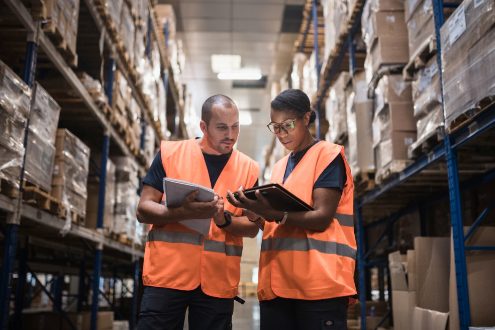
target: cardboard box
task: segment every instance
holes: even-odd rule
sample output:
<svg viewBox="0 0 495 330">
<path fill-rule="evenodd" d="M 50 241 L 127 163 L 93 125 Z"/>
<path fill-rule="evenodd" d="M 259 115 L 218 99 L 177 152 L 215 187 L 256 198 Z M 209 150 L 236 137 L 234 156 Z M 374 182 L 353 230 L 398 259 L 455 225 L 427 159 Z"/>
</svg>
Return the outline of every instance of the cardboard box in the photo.
<svg viewBox="0 0 495 330">
<path fill-rule="evenodd" d="M 58 129 L 56 135 L 56 140 L 55 144 L 56 150 L 56 157 L 62 159 L 66 156 L 73 158 L 76 163 L 80 166 L 88 173 L 89 167 L 90 149 L 85 144 L 69 131 L 66 129 Z"/>
<path fill-rule="evenodd" d="M 416 137 L 416 132 L 397 132 L 391 132 L 391 139 L 382 141 L 374 148 L 375 152 L 375 156 L 377 171 L 383 170 L 386 165 L 393 161 L 398 160 L 407 160 L 407 150 L 409 145 L 411 145 Z"/>
<path fill-rule="evenodd" d="M 379 70 L 381 66 L 386 65 L 398 65 L 402 66 L 409 61 L 409 54 L 408 43 L 407 38 L 399 37 L 383 37 L 376 39 L 374 43 L 371 46 L 370 57 L 371 55 L 371 66 L 373 74 L 374 74 Z"/>
<path fill-rule="evenodd" d="M 66 155 L 63 157 L 57 157 L 53 169 L 52 186 L 64 186 L 72 190 L 80 195 L 85 198 L 87 197 L 87 186 L 88 172 L 86 171 L 74 161 L 74 159 Z"/>
<path fill-rule="evenodd" d="M 384 316 L 388 309 L 388 306 L 386 302 L 368 301 L 366 301 L 366 315 L 370 315 L 371 311 L 371 308 L 374 307 L 375 309 L 375 313 L 376 317 Z M 348 307 L 348 319 L 358 319 L 360 316 L 360 305 L 361 304 L 357 303 Z"/>
<path fill-rule="evenodd" d="M 407 103 L 412 102 L 412 88 L 411 83 L 404 81 L 403 76 L 401 75 L 384 75 L 379 81 L 375 89 L 375 113 L 379 113 L 387 103 Z"/>
<path fill-rule="evenodd" d="M 391 140 L 393 132 L 416 132 L 416 122 L 413 116 L 413 103 L 390 103 L 377 114 L 373 121 L 373 148 L 382 141 Z"/>
<path fill-rule="evenodd" d="M 61 317 L 59 313 L 55 312 L 42 312 L 40 313 L 23 313 L 21 317 L 22 319 L 22 330 L 57 330 L 60 328 Z"/>
<path fill-rule="evenodd" d="M 33 91 L 33 99 L 32 110 L 29 117 L 30 120 L 29 127 L 35 134 L 49 143 L 54 144 L 55 142 L 57 129 L 61 108 L 57 103 L 39 83 L 35 81 L 35 85 Z"/>
<path fill-rule="evenodd" d="M 441 104 L 441 94 L 437 56 L 436 54 L 427 62 L 425 68 L 418 70 L 415 74 L 414 80 L 412 82 L 412 97 L 414 104 L 414 116 L 419 117 L 425 115 L 439 104 Z"/>
<path fill-rule="evenodd" d="M 397 291 L 408 291 L 408 287 L 407 283 L 406 278 L 404 263 L 407 259 L 407 255 L 401 255 L 399 250 L 395 252 L 390 253 L 388 257 L 389 261 L 389 265 L 391 280 L 392 290 Z"/>
<path fill-rule="evenodd" d="M 449 312 L 449 302 L 450 252 L 450 239 L 442 237 L 416 237 L 414 242 L 415 248 L 415 259 L 417 286 L 417 306 L 422 308 L 445 313 Z"/>
<path fill-rule="evenodd" d="M 371 0 L 366 3 L 369 3 L 370 9 L 372 11 L 403 11 L 404 9 L 404 2 L 399 0 Z"/>
<path fill-rule="evenodd" d="M 416 267 L 415 264 L 415 251 L 413 250 L 408 250 L 407 253 L 407 268 L 408 288 L 409 292 L 415 292 L 417 289 Z"/>
<path fill-rule="evenodd" d="M 366 329 L 369 330 L 375 330 L 379 324 L 382 320 L 382 317 L 373 317 L 367 316 L 366 319 Z M 388 328 L 389 324 L 389 318 L 387 318 L 382 325 L 383 327 Z M 358 322 L 360 323 L 359 319 Z"/>
<path fill-rule="evenodd" d="M 69 205 L 71 211 L 76 213 L 84 218 L 86 214 L 86 205 L 87 197 L 82 196 L 71 189 L 67 188 L 62 185 L 57 186 L 51 186 L 51 190 L 50 195 L 56 198 L 60 201 L 64 202 L 65 206 Z"/>
<path fill-rule="evenodd" d="M 28 141 L 26 149 L 25 179 L 39 187 L 46 192 L 50 194 L 51 188 L 52 173 L 55 157 L 55 147 L 50 142 L 34 133 L 30 126 L 28 136 Z"/>
<path fill-rule="evenodd" d="M 448 321 L 449 313 L 443 313 L 435 311 L 415 307 L 413 313 L 412 319 L 411 330 L 445 330 Z"/>
<path fill-rule="evenodd" d="M 78 313 L 69 313 L 67 314 L 72 323 L 74 324 L 77 330 L 90 330 L 91 312 L 82 312 Z M 103 312 L 98 312 L 97 323 L 97 330 L 113 330 L 113 326 L 114 314 L 113 312 L 101 311 Z M 61 330 L 72 330 L 67 323 L 68 322 L 62 321 L 61 325 Z"/>
<path fill-rule="evenodd" d="M 357 175 L 362 171 L 368 172 L 375 170 L 375 164 L 372 143 L 372 129 L 373 107 L 373 101 L 367 97 L 367 86 L 364 72 L 356 72 L 354 76 L 352 84 L 352 92 L 349 96 L 346 103 L 347 113 L 347 120 L 349 147 L 349 156 L 348 160 L 353 176 Z"/>
<path fill-rule="evenodd" d="M 387 37 L 401 39 L 406 39 L 408 34 L 407 26 L 404 21 L 404 12 L 372 12 L 369 18 L 366 29 L 363 29 L 365 32 L 363 36 L 364 40 L 367 45 L 368 49 L 372 46 L 377 38 Z"/>
<path fill-rule="evenodd" d="M 466 251 L 466 262 L 468 289 L 470 306 L 471 320 L 471 326 L 476 327 L 489 327 L 495 325 L 495 283 L 494 279 L 495 267 L 495 251 Z M 453 244 L 451 241 L 450 294 L 449 304 L 450 308 L 450 330 L 459 330 L 459 323 L 457 293 Z M 495 246 L 495 227 L 481 226 L 475 230 L 466 243 L 466 246 Z M 464 235 L 469 231 L 469 227 L 464 227 Z"/>
<path fill-rule="evenodd" d="M 412 317 L 414 309 L 416 305 L 416 292 L 399 291 L 395 290 L 392 285 L 393 292 L 392 290 L 393 317 L 394 325 L 395 329 L 407 330 L 411 330 Z"/>
</svg>

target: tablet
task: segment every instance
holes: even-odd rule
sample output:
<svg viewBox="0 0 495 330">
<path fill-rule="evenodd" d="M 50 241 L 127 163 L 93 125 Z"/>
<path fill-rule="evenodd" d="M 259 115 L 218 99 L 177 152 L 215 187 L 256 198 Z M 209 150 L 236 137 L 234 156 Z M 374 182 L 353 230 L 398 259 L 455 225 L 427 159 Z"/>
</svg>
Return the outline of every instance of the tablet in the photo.
<svg viewBox="0 0 495 330">
<path fill-rule="evenodd" d="M 269 201 L 273 208 L 282 211 L 310 211 L 315 210 L 306 203 L 278 184 L 273 183 L 244 190 L 243 192 L 246 197 L 252 200 L 256 200 L 257 198 L 255 194 L 256 190 L 259 190 L 262 195 Z M 234 191 L 234 197 L 238 198 L 239 193 Z"/>
</svg>

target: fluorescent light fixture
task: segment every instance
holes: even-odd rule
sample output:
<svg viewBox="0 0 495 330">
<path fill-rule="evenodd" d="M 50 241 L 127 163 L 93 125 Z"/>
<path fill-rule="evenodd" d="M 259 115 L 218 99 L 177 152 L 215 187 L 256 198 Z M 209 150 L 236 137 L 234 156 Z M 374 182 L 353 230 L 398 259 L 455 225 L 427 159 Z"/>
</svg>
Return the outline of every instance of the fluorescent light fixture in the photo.
<svg viewBox="0 0 495 330">
<path fill-rule="evenodd" d="M 258 80 L 262 78 L 262 74 L 259 70 L 247 69 L 240 69 L 242 70 L 223 72 L 221 72 L 217 75 L 218 79 L 223 80 Z"/>
<path fill-rule="evenodd" d="M 248 111 L 239 111 L 239 121 L 240 125 L 251 125 L 252 123 L 252 117 L 250 112 Z"/>
<path fill-rule="evenodd" d="M 239 70 L 241 67 L 241 55 L 217 54 L 213 54 L 211 57 L 211 68 L 214 73 L 227 72 Z"/>
</svg>

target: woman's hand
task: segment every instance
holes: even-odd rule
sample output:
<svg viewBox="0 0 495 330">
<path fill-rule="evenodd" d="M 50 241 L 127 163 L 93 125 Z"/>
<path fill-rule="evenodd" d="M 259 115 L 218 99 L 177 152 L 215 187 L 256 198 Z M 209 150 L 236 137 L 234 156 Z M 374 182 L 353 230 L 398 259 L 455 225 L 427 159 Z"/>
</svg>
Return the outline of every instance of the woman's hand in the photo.
<svg viewBox="0 0 495 330">
<path fill-rule="evenodd" d="M 266 220 L 270 222 L 282 219 L 283 217 L 283 212 L 277 210 L 272 207 L 267 199 L 263 196 L 259 190 L 256 190 L 255 194 L 258 200 L 252 200 L 246 197 L 240 188 L 238 192 L 240 197 L 236 198 L 232 192 L 227 191 L 227 197 L 229 202 L 233 205 L 237 207 L 245 209 L 260 216 Z"/>
</svg>

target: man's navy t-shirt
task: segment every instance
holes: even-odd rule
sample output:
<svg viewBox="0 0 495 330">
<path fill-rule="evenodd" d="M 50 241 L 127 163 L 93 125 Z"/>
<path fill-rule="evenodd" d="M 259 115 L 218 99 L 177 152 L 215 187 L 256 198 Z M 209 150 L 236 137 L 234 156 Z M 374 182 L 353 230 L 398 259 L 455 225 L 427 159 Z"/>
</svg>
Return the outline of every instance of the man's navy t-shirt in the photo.
<svg viewBox="0 0 495 330">
<path fill-rule="evenodd" d="M 148 185 L 163 193 L 163 178 L 166 177 L 166 174 L 162 164 L 161 157 L 161 151 L 159 151 L 155 157 L 143 181 L 143 183 Z M 211 187 L 214 187 L 223 169 L 229 160 L 232 154 L 232 150 L 230 153 L 226 154 L 216 155 L 212 155 L 203 153 L 204 158 L 208 171 L 210 179 Z M 258 186 L 258 181 L 257 181 L 253 187 L 257 186 Z M 244 187 L 245 189 L 252 188 L 252 187 Z"/>
</svg>

